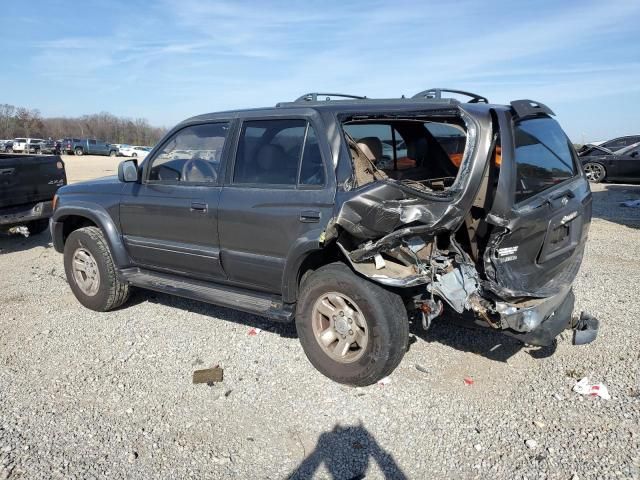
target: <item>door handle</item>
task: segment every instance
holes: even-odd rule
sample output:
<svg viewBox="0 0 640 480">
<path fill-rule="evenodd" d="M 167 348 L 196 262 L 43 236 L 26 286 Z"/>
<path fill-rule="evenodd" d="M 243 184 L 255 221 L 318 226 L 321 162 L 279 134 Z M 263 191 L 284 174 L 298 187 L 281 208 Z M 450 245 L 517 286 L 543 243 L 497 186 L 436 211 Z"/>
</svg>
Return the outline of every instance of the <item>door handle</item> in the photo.
<svg viewBox="0 0 640 480">
<path fill-rule="evenodd" d="M 208 205 L 206 203 L 200 202 L 192 202 L 191 205 L 191 211 L 206 213 Z"/>
<path fill-rule="evenodd" d="M 319 211 L 303 211 L 300 215 L 299 220 L 304 223 L 315 223 L 319 222 L 321 216 Z"/>
</svg>

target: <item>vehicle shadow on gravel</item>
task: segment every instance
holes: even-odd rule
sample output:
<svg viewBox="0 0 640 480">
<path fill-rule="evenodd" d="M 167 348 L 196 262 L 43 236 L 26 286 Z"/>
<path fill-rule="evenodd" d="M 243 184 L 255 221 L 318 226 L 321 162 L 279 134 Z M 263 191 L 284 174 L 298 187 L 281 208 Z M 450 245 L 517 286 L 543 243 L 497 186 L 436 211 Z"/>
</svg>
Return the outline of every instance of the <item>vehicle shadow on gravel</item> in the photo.
<svg viewBox="0 0 640 480">
<path fill-rule="evenodd" d="M 407 479 L 407 477 L 398 465 L 392 455 L 383 448 L 379 444 L 373 436 L 363 425 L 343 427 L 336 424 L 332 430 L 321 434 L 314 449 L 292 473 L 288 475 L 287 479 L 301 479 L 314 478 L 318 474 L 318 470 L 323 464 L 332 479 L 365 479 L 372 459 L 376 463 L 386 479 Z"/>
<path fill-rule="evenodd" d="M 27 237 L 17 234 L 13 234 L 9 235 L 0 233 L 0 255 L 24 251 L 40 246 L 48 249 L 53 247 L 50 236 L 48 232 L 45 232 L 40 234 Z"/>
<path fill-rule="evenodd" d="M 623 225 L 633 228 L 640 229 L 640 207 L 626 207 L 621 205 L 622 202 L 632 200 L 640 200 L 640 185 L 627 185 L 601 184 L 592 189 L 593 201 L 593 217 L 598 218 Z"/>
<path fill-rule="evenodd" d="M 486 328 L 473 326 L 470 319 L 468 321 L 463 318 L 456 318 L 450 314 L 446 314 L 434 321 L 426 332 L 418 321 L 411 324 L 411 333 L 427 343 L 435 342 L 446 345 L 458 350 L 482 356 L 490 360 L 505 362 L 526 346 L 520 341 L 498 332 Z M 526 352 L 532 357 L 538 359 L 546 358 L 554 354 L 558 344 L 554 342 L 550 347 L 538 347 Z"/>
<path fill-rule="evenodd" d="M 285 338 L 297 338 L 297 335 L 294 323 L 281 323 L 270 320 L 266 318 L 232 309 L 167 294 L 155 292 L 148 290 L 134 288 L 131 297 L 123 307 L 129 307 L 140 304 L 146 301 L 182 310 L 190 311 L 198 314 L 207 316 L 216 321 L 221 320 L 235 323 L 249 327 L 258 328 L 262 330 L 277 334 Z"/>
</svg>

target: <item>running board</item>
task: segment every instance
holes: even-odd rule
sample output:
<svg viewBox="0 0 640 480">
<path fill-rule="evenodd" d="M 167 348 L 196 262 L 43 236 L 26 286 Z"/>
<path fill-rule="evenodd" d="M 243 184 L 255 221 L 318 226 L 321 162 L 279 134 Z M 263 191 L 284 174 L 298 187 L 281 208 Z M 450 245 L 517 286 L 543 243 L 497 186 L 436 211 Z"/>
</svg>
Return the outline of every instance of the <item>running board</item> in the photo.
<svg viewBox="0 0 640 480">
<path fill-rule="evenodd" d="M 129 268 L 120 271 L 123 279 L 134 286 L 226 307 L 266 317 L 272 320 L 282 322 L 291 322 L 294 317 L 293 305 L 282 303 L 281 297 L 274 295 L 224 285 L 184 278 L 180 276 L 144 270 L 137 268 Z"/>
</svg>

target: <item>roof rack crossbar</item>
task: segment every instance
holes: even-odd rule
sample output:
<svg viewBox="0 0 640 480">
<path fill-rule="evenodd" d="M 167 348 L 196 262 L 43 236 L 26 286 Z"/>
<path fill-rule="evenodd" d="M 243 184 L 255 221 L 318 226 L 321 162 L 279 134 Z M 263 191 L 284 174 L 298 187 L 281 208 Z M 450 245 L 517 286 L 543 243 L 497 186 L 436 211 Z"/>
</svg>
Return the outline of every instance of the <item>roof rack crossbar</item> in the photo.
<svg viewBox="0 0 640 480">
<path fill-rule="evenodd" d="M 442 99 L 442 93 L 452 93 L 466 96 L 472 98 L 467 103 L 489 103 L 487 98 L 477 94 L 460 90 L 456 90 L 443 88 L 433 88 L 426 90 L 422 91 L 416 94 L 412 97 L 413 99 L 422 98 Z"/>
<path fill-rule="evenodd" d="M 318 98 L 323 96 L 327 97 L 327 101 L 330 97 L 337 97 L 349 99 L 358 99 L 360 100 L 368 98 L 365 96 L 360 96 L 348 94 L 333 93 L 329 93 L 311 92 L 303 95 L 296 99 L 294 103 L 301 102 L 315 102 L 319 101 Z"/>
</svg>

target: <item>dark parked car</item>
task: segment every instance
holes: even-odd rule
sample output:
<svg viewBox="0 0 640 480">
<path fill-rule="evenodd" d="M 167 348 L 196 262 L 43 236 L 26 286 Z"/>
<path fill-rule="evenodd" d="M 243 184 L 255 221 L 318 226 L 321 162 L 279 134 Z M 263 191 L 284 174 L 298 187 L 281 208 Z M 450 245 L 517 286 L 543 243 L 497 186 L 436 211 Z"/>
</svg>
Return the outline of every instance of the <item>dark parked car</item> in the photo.
<svg viewBox="0 0 640 480">
<path fill-rule="evenodd" d="M 118 152 L 118 148 L 100 140 L 92 139 L 64 138 L 62 142 L 62 150 L 68 154 L 74 154 L 79 156 L 87 154 L 90 155 L 100 155 L 117 156 Z"/>
<path fill-rule="evenodd" d="M 62 142 L 53 140 L 47 140 L 40 144 L 40 149 L 41 153 L 45 153 L 59 155 L 62 153 Z"/>
<path fill-rule="evenodd" d="M 13 151 L 13 140 L 5 140 L 1 142 L 0 143 L 0 152 L 3 153 L 12 153 Z"/>
<path fill-rule="evenodd" d="M 579 156 L 584 157 L 593 155 L 598 156 L 602 155 L 602 151 L 614 152 L 640 142 L 640 135 L 631 135 L 629 136 L 624 136 L 615 138 L 602 143 L 598 145 L 587 144 L 581 147 L 578 152 Z"/>
<path fill-rule="evenodd" d="M 612 181 L 640 181 L 640 140 L 639 142 L 614 152 L 609 152 L 602 150 L 599 151 L 599 155 L 595 154 L 579 157 L 588 180 L 597 183 L 607 180 Z"/>
<path fill-rule="evenodd" d="M 294 320 L 302 346 L 313 366 L 337 382 L 366 386 L 393 372 L 407 350 L 410 321 L 417 320 L 426 328 L 446 309 L 488 329 L 505 333 L 532 345 L 550 345 L 564 329 L 574 329 L 574 343 L 588 343 L 595 338 L 598 321 L 586 314 L 574 315 L 572 284 L 580 266 L 591 219 L 592 195 L 572 145 L 545 105 L 525 99 L 497 106 L 472 93 L 470 104 L 442 97 L 442 89 L 421 92 L 412 98 L 370 99 L 364 97 L 312 94 L 269 108 L 207 114 L 188 119 L 172 129 L 140 164 L 134 159 L 121 162 L 117 176 L 62 187 L 50 227 L 56 251 L 63 253 L 69 286 L 83 306 L 98 311 L 112 310 L 127 301 L 131 285 L 217 304 L 287 322 Z M 433 132 L 433 124 L 454 126 L 465 137 L 462 158 L 457 162 Z M 444 142 L 452 148 L 450 134 Z"/>
<path fill-rule="evenodd" d="M 15 155 L 0 154 L 0 231 L 5 232 L 15 226 L 26 226 L 31 234 L 37 234 L 47 230 L 48 222 L 53 210 L 52 200 L 58 188 L 66 184 L 66 176 L 64 162 L 57 156 Z"/>
</svg>

